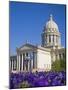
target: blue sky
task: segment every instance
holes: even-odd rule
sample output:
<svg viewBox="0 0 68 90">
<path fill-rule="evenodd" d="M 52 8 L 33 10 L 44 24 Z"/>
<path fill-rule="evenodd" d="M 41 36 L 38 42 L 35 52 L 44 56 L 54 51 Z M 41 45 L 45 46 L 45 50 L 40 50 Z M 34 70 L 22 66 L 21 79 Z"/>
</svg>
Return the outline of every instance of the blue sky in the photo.
<svg viewBox="0 0 68 90">
<path fill-rule="evenodd" d="M 14 2 L 10 2 L 9 8 L 10 12 L 9 14 L 10 22 L 9 21 L 10 25 L 9 23 L 10 27 L 9 25 L 10 33 L 10 53 L 11 55 L 16 54 L 16 47 L 18 47 L 22 45 L 26 42 L 26 39 L 29 43 L 34 44 L 41 44 L 41 34 L 43 30 L 43 28 L 45 24 L 48 20 L 49 19 L 49 15 L 52 14 L 53 16 L 54 21 L 58 24 L 59 30 L 61 34 L 61 37 L 62 41 L 61 39 L 62 46 L 66 47 L 65 46 L 65 33 L 66 29 L 64 28 L 66 28 L 65 23 L 65 5 L 48 4 L 30 3 L 20 2 L 16 2 L 12 1 Z"/>
</svg>

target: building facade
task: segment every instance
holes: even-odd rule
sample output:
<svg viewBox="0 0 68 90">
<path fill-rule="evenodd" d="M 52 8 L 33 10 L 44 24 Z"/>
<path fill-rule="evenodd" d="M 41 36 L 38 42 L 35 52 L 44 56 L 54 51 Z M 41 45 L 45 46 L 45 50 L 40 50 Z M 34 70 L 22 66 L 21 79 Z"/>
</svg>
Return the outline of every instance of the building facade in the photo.
<svg viewBox="0 0 68 90">
<path fill-rule="evenodd" d="M 42 44 L 38 46 L 32 45 L 28 43 L 27 43 L 16 49 L 17 53 L 17 55 L 15 56 L 10 56 L 10 71 L 13 72 L 17 72 L 32 71 L 50 71 L 52 66 L 52 63 L 56 60 L 63 59 L 65 55 L 65 48 L 61 46 L 61 33 L 59 32 L 59 28 L 55 21 L 54 22 L 53 17 L 51 14 L 48 21 L 47 21 L 45 26 L 44 27 L 42 34 L 41 33 L 42 42 L 41 42 Z"/>
</svg>

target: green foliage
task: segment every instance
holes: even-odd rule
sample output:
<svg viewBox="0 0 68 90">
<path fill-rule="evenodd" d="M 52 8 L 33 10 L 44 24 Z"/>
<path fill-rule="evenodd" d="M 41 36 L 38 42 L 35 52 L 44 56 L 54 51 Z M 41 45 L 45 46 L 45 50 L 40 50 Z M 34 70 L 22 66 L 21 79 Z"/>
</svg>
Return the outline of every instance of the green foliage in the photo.
<svg viewBox="0 0 68 90">
<path fill-rule="evenodd" d="M 66 62 L 65 57 L 64 59 L 58 60 L 56 60 L 56 61 L 52 63 L 52 70 L 55 71 L 65 71 L 66 69 Z"/>
<path fill-rule="evenodd" d="M 56 71 L 60 71 L 61 67 L 60 69 L 60 60 L 56 60 L 56 61 L 52 63 L 52 70 Z"/>
<path fill-rule="evenodd" d="M 61 60 L 61 69 L 65 71 L 66 69 L 66 60 Z"/>
</svg>

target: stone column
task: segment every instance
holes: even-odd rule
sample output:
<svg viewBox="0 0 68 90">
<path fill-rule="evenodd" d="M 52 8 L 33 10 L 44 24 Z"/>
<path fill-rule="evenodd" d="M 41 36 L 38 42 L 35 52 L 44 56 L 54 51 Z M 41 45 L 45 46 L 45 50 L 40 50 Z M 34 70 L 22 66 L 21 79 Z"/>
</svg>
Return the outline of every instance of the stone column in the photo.
<svg viewBox="0 0 68 90">
<path fill-rule="evenodd" d="M 49 44 L 49 35 L 47 35 L 47 44 Z"/>
<path fill-rule="evenodd" d="M 63 54 L 61 52 L 61 59 L 63 59 Z"/>
<path fill-rule="evenodd" d="M 16 71 L 16 60 L 14 60 L 14 65 Z"/>
<path fill-rule="evenodd" d="M 56 34 L 54 37 L 54 45 L 56 45 Z"/>
<path fill-rule="evenodd" d="M 53 43 L 53 35 L 51 35 L 51 46 Z"/>
<path fill-rule="evenodd" d="M 59 57 L 59 53 L 57 56 L 58 61 L 60 58 Z"/>
<path fill-rule="evenodd" d="M 35 69 L 37 69 L 37 52 L 35 52 L 34 55 L 34 59 Z"/>
<path fill-rule="evenodd" d="M 30 71 L 31 69 L 31 59 L 29 65 L 30 63 Z"/>
<path fill-rule="evenodd" d="M 60 45 L 59 40 L 59 36 L 57 36 L 57 45 Z"/>
<path fill-rule="evenodd" d="M 20 70 L 20 53 L 19 55 L 19 72 Z"/>
<path fill-rule="evenodd" d="M 59 45 L 61 45 L 61 40 L 60 35 L 58 41 Z"/>
<path fill-rule="evenodd" d="M 13 70 L 13 58 L 12 60 L 12 72 Z"/>
<path fill-rule="evenodd" d="M 15 69 L 15 59 L 13 62 L 14 66 L 14 71 Z"/>
<path fill-rule="evenodd" d="M 60 45 L 59 37 L 60 38 L 58 35 L 58 45 Z"/>
<path fill-rule="evenodd" d="M 19 71 L 19 55 L 17 53 L 17 71 Z"/>
<path fill-rule="evenodd" d="M 12 64 L 11 66 L 11 59 L 9 62 L 9 68 L 11 72 L 11 70 L 12 66 L 11 68 Z"/>
<path fill-rule="evenodd" d="M 28 62 L 28 72 L 29 70 L 29 60 Z"/>
<path fill-rule="evenodd" d="M 58 39 L 59 39 L 57 35 L 56 38 L 56 42 L 58 46 Z"/>
<path fill-rule="evenodd" d="M 23 53 L 22 55 L 22 72 L 23 70 Z"/>
<path fill-rule="evenodd" d="M 53 36 L 53 45 L 54 43 L 54 34 Z"/>
<path fill-rule="evenodd" d="M 30 61 L 32 61 L 31 64 L 31 69 L 33 69 L 33 59 Z"/>
<path fill-rule="evenodd" d="M 28 61 L 28 72 L 30 69 L 30 61 Z"/>
</svg>

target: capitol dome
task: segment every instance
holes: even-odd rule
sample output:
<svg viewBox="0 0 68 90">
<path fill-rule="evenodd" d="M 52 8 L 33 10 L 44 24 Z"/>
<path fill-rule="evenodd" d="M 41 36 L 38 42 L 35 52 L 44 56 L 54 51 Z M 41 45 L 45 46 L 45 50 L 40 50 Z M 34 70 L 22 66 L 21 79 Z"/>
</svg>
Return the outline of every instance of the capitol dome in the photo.
<svg viewBox="0 0 68 90">
<path fill-rule="evenodd" d="M 60 46 L 61 44 L 61 38 L 58 26 L 54 20 L 53 19 L 52 15 L 50 15 L 50 17 L 48 21 L 47 21 L 45 26 L 43 30 L 42 37 L 42 45 L 43 47 L 47 47 Z"/>
<path fill-rule="evenodd" d="M 50 17 L 49 22 L 48 20 L 45 27 L 47 31 L 52 31 L 55 32 L 53 31 L 57 32 L 58 30 L 58 26 L 53 19 L 52 15 L 50 15 Z"/>
</svg>

